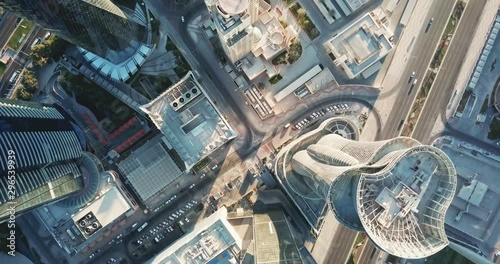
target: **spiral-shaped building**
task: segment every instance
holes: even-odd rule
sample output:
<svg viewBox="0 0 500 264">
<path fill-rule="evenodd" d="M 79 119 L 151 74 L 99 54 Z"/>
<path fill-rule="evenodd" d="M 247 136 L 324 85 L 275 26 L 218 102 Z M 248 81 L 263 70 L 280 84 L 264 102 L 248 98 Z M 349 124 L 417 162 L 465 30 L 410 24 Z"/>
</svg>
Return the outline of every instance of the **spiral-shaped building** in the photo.
<svg viewBox="0 0 500 264">
<path fill-rule="evenodd" d="M 404 258 L 422 258 L 434 254 L 449 244 L 445 230 L 445 214 L 453 198 L 456 187 L 456 171 L 449 157 L 438 148 L 424 145 L 412 138 L 400 137 L 389 140 L 372 142 L 363 142 L 347 139 L 329 129 L 329 123 L 338 122 L 337 117 L 323 122 L 317 129 L 303 135 L 280 151 L 276 160 L 276 172 L 278 177 L 286 187 L 304 198 L 325 200 L 339 222 L 352 229 L 365 232 L 377 247 L 393 255 Z"/>
</svg>

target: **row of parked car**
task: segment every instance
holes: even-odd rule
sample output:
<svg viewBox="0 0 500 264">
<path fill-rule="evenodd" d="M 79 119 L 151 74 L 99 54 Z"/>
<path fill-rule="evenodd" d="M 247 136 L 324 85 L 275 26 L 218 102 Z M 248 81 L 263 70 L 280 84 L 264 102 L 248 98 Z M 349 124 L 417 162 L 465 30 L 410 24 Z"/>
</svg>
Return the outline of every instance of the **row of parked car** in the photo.
<svg viewBox="0 0 500 264">
<path fill-rule="evenodd" d="M 174 227 L 172 224 L 177 221 L 181 226 L 184 225 L 184 222 L 188 223 L 190 222 L 188 218 L 181 219 L 186 212 L 188 210 L 195 206 L 199 202 L 193 200 L 185 204 L 184 209 L 179 209 L 173 213 L 155 227 L 149 230 L 149 233 L 142 236 L 135 242 L 139 245 L 143 245 L 144 241 L 154 238 L 155 242 L 158 242 L 165 237 L 161 233 L 169 233 L 173 231 Z"/>
<path fill-rule="evenodd" d="M 339 104 L 327 107 L 313 113 L 308 117 L 307 117 L 300 121 L 296 124 L 292 126 L 292 130 L 299 130 L 306 126 L 307 124 L 313 120 L 326 114 L 327 113 L 329 113 L 334 112 L 332 113 L 338 112 L 340 113 L 349 110 L 349 105 L 344 103 L 343 104 Z"/>
</svg>

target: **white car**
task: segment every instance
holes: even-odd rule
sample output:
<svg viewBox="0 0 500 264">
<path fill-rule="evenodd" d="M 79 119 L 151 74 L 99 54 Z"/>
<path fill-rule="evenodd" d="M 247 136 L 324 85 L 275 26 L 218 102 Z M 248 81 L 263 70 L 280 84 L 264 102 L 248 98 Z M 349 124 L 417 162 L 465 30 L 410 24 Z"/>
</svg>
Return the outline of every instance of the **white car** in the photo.
<svg viewBox="0 0 500 264">
<path fill-rule="evenodd" d="M 214 170 L 218 168 L 218 165 L 217 164 L 215 165 L 210 169 Z"/>
<path fill-rule="evenodd" d="M 184 24 L 185 20 L 184 16 L 181 16 L 181 20 Z"/>
</svg>

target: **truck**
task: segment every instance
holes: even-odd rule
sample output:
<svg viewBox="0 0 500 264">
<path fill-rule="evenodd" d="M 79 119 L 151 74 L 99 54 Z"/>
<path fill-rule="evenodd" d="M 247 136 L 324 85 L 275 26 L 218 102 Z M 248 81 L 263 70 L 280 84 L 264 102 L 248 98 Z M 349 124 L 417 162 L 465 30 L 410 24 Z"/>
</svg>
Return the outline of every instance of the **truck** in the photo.
<svg viewBox="0 0 500 264">
<path fill-rule="evenodd" d="M 19 71 L 15 71 L 17 72 L 14 72 L 9 80 L 10 83 L 15 83 L 17 80 L 19 76 L 20 72 Z"/>
</svg>

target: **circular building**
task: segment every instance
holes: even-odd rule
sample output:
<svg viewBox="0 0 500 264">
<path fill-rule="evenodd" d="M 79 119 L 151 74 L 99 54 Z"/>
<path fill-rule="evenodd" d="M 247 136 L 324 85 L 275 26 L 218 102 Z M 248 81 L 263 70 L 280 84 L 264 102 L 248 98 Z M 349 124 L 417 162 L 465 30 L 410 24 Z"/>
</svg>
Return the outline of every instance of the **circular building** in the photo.
<svg viewBox="0 0 500 264">
<path fill-rule="evenodd" d="M 390 254 L 403 258 L 423 258 L 436 253 L 449 244 L 444 227 L 444 217 L 456 190 L 456 171 L 449 157 L 438 148 L 424 145 L 412 138 L 400 137 L 384 141 L 368 142 L 355 141 L 358 133 L 349 134 L 349 121 L 336 118 L 324 121 L 317 129 L 298 138 L 279 152 L 276 164 L 276 173 L 281 182 L 297 194 L 308 199 L 321 199 L 325 200 L 339 222 L 352 229 L 366 233 L 376 246 Z M 344 129 L 340 124 L 346 124 Z"/>
</svg>

